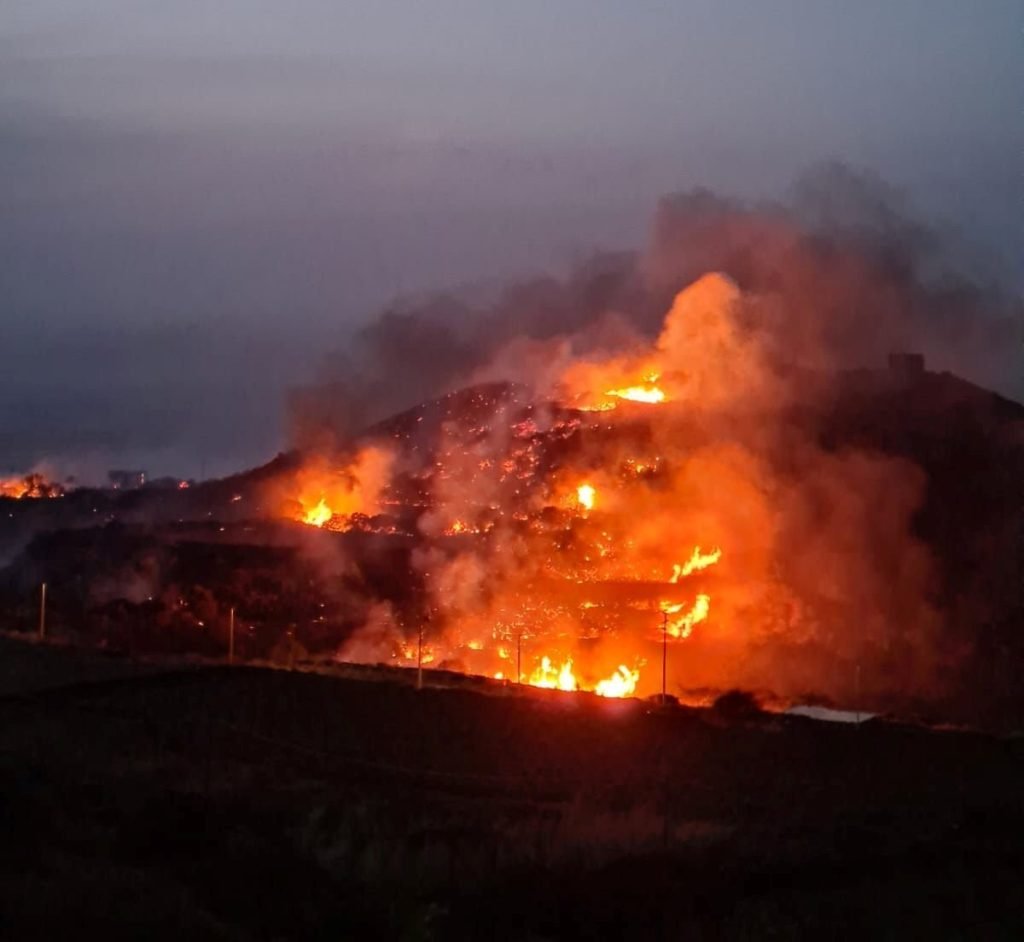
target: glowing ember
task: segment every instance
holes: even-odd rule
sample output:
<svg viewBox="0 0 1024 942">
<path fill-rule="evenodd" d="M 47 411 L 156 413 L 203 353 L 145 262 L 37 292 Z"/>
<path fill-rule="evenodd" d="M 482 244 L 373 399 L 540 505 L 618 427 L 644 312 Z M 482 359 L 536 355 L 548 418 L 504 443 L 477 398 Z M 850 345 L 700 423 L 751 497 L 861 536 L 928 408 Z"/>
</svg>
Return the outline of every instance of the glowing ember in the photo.
<svg viewBox="0 0 1024 942">
<path fill-rule="evenodd" d="M 595 687 L 594 692 L 600 696 L 612 698 L 620 698 L 632 696 L 635 692 L 639 678 L 639 670 L 630 670 L 624 665 L 620 665 L 615 673 L 609 678 L 599 681 Z"/>
</svg>

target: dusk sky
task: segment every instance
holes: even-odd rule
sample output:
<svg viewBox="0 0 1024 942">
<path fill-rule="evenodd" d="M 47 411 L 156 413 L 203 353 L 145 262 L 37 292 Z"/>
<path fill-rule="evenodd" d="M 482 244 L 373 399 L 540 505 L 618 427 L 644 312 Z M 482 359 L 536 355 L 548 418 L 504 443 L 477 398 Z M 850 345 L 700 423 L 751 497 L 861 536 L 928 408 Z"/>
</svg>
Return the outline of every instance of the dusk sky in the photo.
<svg viewBox="0 0 1024 942">
<path fill-rule="evenodd" d="M 748 199 L 779 196 L 802 167 L 829 156 L 870 169 L 907 192 L 923 216 L 950 230 L 967 254 L 1021 289 L 1021 155 L 1024 150 L 1024 14 L 1017 0 L 777 0 L 773 2 L 560 0 L 556 2 L 262 2 L 7 0 L 0 10 L 0 469 L 20 470 L 44 458 L 84 471 L 126 464 L 185 475 L 224 473 L 267 458 L 285 444 L 281 413 L 285 388 L 315 374 L 321 356 L 393 297 L 454 285 L 489 284 L 536 271 L 560 272 L 595 249 L 640 248 L 659 195 L 700 185 Z"/>
</svg>

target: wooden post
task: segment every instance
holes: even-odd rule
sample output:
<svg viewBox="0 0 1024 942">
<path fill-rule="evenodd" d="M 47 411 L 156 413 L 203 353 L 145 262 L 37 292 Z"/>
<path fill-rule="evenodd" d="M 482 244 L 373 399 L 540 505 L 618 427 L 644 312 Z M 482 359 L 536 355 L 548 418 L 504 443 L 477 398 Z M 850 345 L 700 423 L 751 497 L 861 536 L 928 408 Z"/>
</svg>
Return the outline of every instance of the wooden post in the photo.
<svg viewBox="0 0 1024 942">
<path fill-rule="evenodd" d="M 662 661 L 662 704 L 666 703 L 667 691 L 667 634 L 668 611 L 663 611 L 663 630 Z"/>
<path fill-rule="evenodd" d="M 422 690 L 422 654 L 423 632 L 423 619 L 420 617 L 418 626 L 417 673 L 417 690 Z"/>
<path fill-rule="evenodd" d="M 858 661 L 855 668 L 855 682 L 856 710 L 855 715 L 857 724 L 861 723 L 861 666 Z"/>
<path fill-rule="evenodd" d="M 517 635 L 517 684 L 522 684 L 521 675 L 521 647 L 522 633 L 521 629 Z"/>
<path fill-rule="evenodd" d="M 38 633 L 41 640 L 45 638 L 46 626 L 46 592 L 47 586 L 44 580 L 41 585 L 39 615 L 39 624 Z"/>
<path fill-rule="evenodd" d="M 235 622 L 235 609 L 232 605 L 229 612 L 229 637 L 228 658 L 229 664 L 233 664 L 234 658 L 234 644 Z"/>
</svg>

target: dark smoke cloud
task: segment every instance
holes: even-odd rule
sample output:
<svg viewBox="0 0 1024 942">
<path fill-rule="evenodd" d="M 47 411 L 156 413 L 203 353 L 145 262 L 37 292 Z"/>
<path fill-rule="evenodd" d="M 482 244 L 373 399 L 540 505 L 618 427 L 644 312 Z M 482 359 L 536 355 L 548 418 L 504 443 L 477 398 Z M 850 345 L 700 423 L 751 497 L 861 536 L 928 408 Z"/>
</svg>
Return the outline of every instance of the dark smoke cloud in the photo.
<svg viewBox="0 0 1024 942">
<path fill-rule="evenodd" d="M 547 357 L 557 357 L 554 341 L 566 337 L 577 353 L 632 331 L 644 338 L 653 337 L 676 291 L 709 271 L 725 272 L 753 299 L 757 327 L 769 337 L 780 363 L 817 369 L 878 367 L 892 350 L 920 350 L 934 369 L 947 369 L 1011 395 L 1024 395 L 1021 365 L 1024 323 L 1021 300 L 996 284 L 972 276 L 954 255 L 944 234 L 917 218 L 905 195 L 872 173 L 834 161 L 817 164 L 798 177 L 784 202 L 751 204 L 700 189 L 664 197 L 656 209 L 649 245 L 640 253 L 598 254 L 560 279 L 549 277 L 510 285 L 485 305 L 451 294 L 391 307 L 357 334 L 347 348 L 326 358 L 318 383 L 293 393 L 290 411 L 294 438 L 301 446 L 325 435 L 343 434 L 481 377 L 497 378 L 489 366 L 497 360 L 507 367 L 506 379 L 528 379 L 532 368 L 520 363 L 519 375 L 508 359 L 537 353 L 537 341 Z"/>
</svg>

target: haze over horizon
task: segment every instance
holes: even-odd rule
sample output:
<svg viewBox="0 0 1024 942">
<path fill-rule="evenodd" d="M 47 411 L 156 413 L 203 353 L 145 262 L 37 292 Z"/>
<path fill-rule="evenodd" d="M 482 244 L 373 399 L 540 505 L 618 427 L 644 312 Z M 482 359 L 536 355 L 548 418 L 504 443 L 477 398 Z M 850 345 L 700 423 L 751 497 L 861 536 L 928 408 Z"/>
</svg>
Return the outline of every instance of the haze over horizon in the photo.
<svg viewBox="0 0 1024 942">
<path fill-rule="evenodd" d="M 321 359 L 392 299 L 457 286 L 491 287 L 536 272 L 561 272 L 596 249 L 640 249 L 660 195 L 701 186 L 750 200 L 779 198 L 800 169 L 830 156 L 871 170 L 907 194 L 922 217 L 950 231 L 958 253 L 981 273 L 1021 291 L 1020 171 L 1023 71 L 1020 4 L 991 0 L 979 9 L 949 0 L 858 3 L 618 3 L 602 0 L 486 5 L 450 0 L 429 4 L 356 2 L 175 4 L 17 0 L 0 12 L 0 206 L 6 223 L 0 232 L 0 469 L 21 470 L 47 458 L 59 468 L 97 475 L 119 463 L 180 475 L 223 474 L 269 457 L 284 444 L 283 401 L 288 385 L 315 377 Z"/>
</svg>

